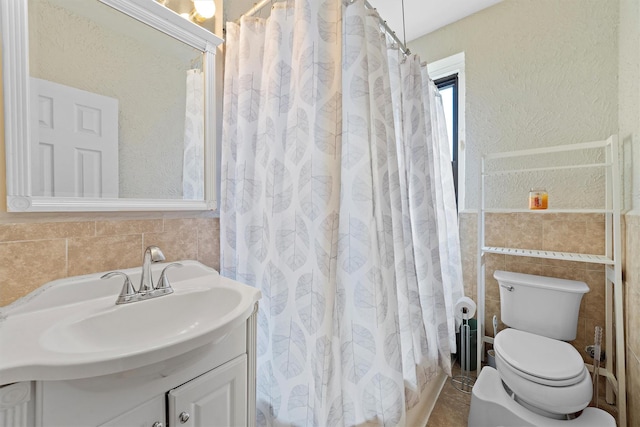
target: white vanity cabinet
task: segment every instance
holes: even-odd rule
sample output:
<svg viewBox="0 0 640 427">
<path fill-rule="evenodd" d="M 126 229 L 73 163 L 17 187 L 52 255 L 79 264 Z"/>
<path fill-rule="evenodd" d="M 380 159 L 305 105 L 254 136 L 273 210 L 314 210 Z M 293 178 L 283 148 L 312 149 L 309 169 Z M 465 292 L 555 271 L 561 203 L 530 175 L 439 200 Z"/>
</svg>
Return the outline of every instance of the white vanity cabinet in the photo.
<svg viewBox="0 0 640 427">
<path fill-rule="evenodd" d="M 180 267 L 172 271 L 172 293 L 128 304 L 114 304 L 122 283 L 119 277 L 102 279 L 104 272 L 62 279 L 44 285 L 22 299 L 0 309 L 0 427 L 144 426 L 148 427 L 185 426 L 255 426 L 257 310 L 261 292 L 257 289 L 221 276 L 214 270 L 194 260 L 183 260 Z M 140 281 L 140 268 L 121 270 L 135 282 Z M 159 277 L 168 264 L 154 263 L 149 272 Z"/>
<path fill-rule="evenodd" d="M 255 334 L 256 312 L 244 324 L 234 329 L 219 342 L 206 345 L 176 357 L 128 371 L 96 377 L 68 380 L 21 382 L 0 388 L 0 427 L 91 426 L 134 427 L 201 426 L 255 426 Z"/>
</svg>

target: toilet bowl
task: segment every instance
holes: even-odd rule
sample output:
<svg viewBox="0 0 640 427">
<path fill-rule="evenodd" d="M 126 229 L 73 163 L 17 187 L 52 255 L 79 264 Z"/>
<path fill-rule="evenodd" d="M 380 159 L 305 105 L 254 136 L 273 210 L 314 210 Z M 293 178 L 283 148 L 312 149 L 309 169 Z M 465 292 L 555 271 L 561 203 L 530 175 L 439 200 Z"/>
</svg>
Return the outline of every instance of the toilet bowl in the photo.
<svg viewBox="0 0 640 427">
<path fill-rule="evenodd" d="M 494 339 L 496 369 L 485 367 L 474 385 L 468 426 L 518 426 L 527 425 L 559 426 L 563 425 L 615 427 L 615 419 L 602 410 L 587 407 L 592 397 L 592 381 L 581 356 L 575 348 L 566 342 L 575 339 L 580 301 L 590 288 L 583 282 L 501 271 L 496 271 L 494 275 L 500 287 L 501 311 L 502 322 L 511 327 L 498 333 Z"/>
<path fill-rule="evenodd" d="M 552 418 L 565 419 L 567 414 L 573 414 L 585 408 L 592 399 L 592 384 L 591 379 L 581 357 L 574 347 L 564 342 L 513 329 L 507 329 L 500 332 L 495 338 L 494 345 L 496 356 L 496 366 L 502 380 L 515 394 L 517 401 L 536 413 Z"/>
</svg>

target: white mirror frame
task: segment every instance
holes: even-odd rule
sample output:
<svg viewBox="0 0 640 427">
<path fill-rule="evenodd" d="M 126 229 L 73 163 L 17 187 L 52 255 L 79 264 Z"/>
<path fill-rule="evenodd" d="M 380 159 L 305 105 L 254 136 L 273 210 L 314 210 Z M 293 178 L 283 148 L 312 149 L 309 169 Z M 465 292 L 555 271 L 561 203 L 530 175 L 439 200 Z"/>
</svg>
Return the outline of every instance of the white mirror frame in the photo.
<svg viewBox="0 0 640 427">
<path fill-rule="evenodd" d="M 8 212 L 110 211 L 213 210 L 217 208 L 215 179 L 216 175 L 215 86 L 215 51 L 222 40 L 210 32 L 187 20 L 153 0 L 98 0 L 103 3 L 204 53 L 203 64 L 205 79 L 205 148 L 205 199 L 198 201 L 175 199 L 133 199 L 123 198 L 115 199 L 46 197 L 32 196 L 31 190 L 30 113 L 29 56 L 27 0 L 1 0 L 0 4 L 3 44 L 3 75 L 7 202 Z"/>
</svg>

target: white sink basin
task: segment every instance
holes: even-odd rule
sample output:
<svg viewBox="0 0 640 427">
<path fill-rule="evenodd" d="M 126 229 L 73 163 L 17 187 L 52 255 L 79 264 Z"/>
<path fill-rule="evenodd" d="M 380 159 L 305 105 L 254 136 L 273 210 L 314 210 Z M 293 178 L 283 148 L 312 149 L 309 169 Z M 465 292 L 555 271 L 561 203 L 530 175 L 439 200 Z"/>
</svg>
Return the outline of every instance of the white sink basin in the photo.
<svg viewBox="0 0 640 427">
<path fill-rule="evenodd" d="M 168 271 L 174 293 L 143 301 L 120 305 L 114 305 L 122 283 L 122 278 L 100 279 L 101 274 L 97 274 L 59 280 L 46 285 L 18 301 L 0 310 L 0 385 L 25 380 L 54 380 L 84 378 L 131 370 L 177 356 L 204 345 L 218 342 L 232 330 L 246 321 L 260 297 L 260 292 L 256 289 L 222 277 L 215 271 L 195 261 L 182 261 L 183 267 Z M 121 270 L 129 275 L 135 285 L 139 282 L 140 268 Z M 154 278 L 158 277 L 165 264 L 157 264 L 152 267 Z"/>
<path fill-rule="evenodd" d="M 48 350 L 65 353 L 77 353 L 100 352 L 122 349 L 140 348 L 143 350 L 165 344 L 170 341 L 181 341 L 185 335 L 204 330 L 224 318 L 242 302 L 242 295 L 237 289 L 226 287 L 215 287 L 199 288 L 177 289 L 173 294 L 144 301 L 111 307 L 95 313 L 91 310 L 82 310 L 75 315 L 63 320 L 44 331 L 41 337 L 41 345 Z"/>
</svg>

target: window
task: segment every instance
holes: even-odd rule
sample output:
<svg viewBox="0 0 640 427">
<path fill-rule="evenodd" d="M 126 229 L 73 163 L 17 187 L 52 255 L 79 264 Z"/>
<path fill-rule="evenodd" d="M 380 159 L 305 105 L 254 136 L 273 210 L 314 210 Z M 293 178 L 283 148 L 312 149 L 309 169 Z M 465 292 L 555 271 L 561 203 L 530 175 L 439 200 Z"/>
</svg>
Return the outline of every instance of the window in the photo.
<svg viewBox="0 0 640 427">
<path fill-rule="evenodd" d="M 444 106 L 450 142 L 453 173 L 458 211 L 464 210 L 465 194 L 465 93 L 465 58 L 463 52 L 428 64 L 428 72 L 430 77 L 439 88 Z"/>
<path fill-rule="evenodd" d="M 438 88 L 441 95 L 447 127 L 447 132 L 449 141 L 450 153 L 456 198 L 458 200 L 458 135 L 458 74 L 454 74 L 433 81 Z"/>
</svg>

